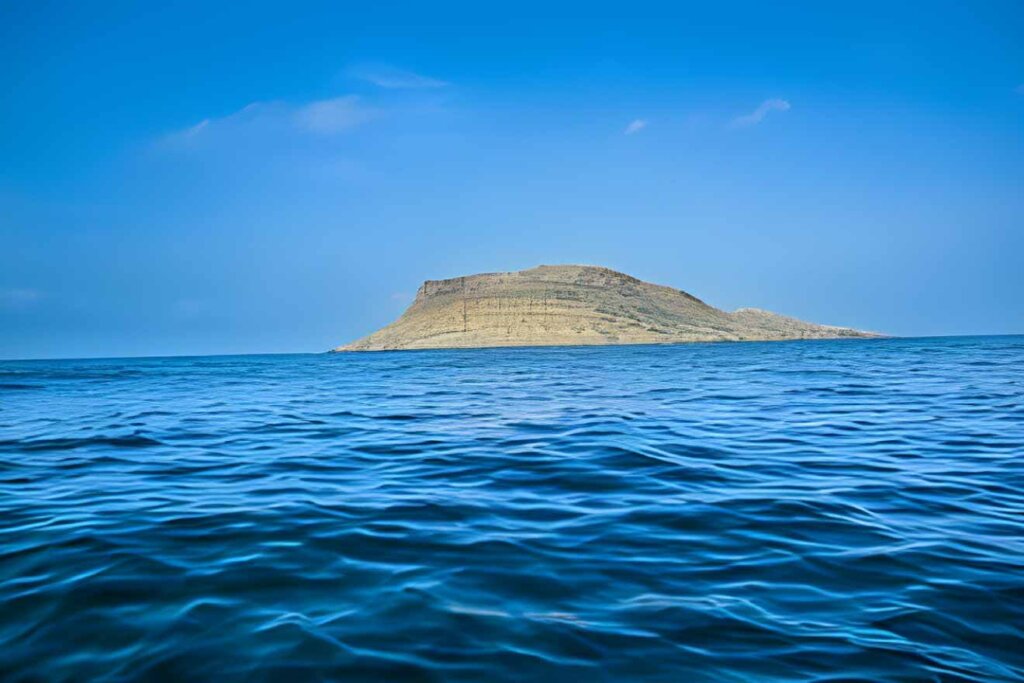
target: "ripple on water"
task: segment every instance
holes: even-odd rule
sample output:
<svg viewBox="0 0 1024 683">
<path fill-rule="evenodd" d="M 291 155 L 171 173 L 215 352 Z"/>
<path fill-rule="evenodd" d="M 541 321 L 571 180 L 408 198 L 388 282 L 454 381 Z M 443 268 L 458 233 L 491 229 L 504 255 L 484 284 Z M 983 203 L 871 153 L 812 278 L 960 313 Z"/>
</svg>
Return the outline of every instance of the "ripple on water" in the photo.
<svg viewBox="0 0 1024 683">
<path fill-rule="evenodd" d="M 518 349 L 365 354 L 0 363 L 0 672 L 13 679 L 458 680 L 1024 680 L 1024 337 L 995 337 L 639 347 Z"/>
</svg>

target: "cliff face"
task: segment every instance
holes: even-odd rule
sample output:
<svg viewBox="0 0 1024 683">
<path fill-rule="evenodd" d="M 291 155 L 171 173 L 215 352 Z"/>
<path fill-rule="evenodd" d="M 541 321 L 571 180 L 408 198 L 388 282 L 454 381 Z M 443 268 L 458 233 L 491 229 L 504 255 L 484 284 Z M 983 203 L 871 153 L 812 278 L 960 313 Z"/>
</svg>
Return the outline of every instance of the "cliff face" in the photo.
<svg viewBox="0 0 1024 683">
<path fill-rule="evenodd" d="M 858 337 L 878 336 L 847 328 L 817 325 L 755 309 L 741 309 L 732 313 L 719 310 L 682 291 L 645 282 L 606 268 L 587 266 L 542 266 L 518 272 L 483 274 L 423 283 L 412 304 L 397 321 L 366 337 L 333 350 L 340 351 L 554 345 L 594 345 Z"/>
</svg>

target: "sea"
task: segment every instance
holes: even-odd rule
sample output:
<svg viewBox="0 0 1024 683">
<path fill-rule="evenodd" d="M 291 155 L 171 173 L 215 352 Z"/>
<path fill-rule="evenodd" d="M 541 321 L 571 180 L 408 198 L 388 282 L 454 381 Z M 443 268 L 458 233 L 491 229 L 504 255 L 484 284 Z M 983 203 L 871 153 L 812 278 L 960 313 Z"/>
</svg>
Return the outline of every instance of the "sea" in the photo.
<svg viewBox="0 0 1024 683">
<path fill-rule="evenodd" d="M 1024 336 L 493 349 L 363 353 L 0 362 L 0 680 L 9 681 L 559 681 L 1024 681 Z"/>
</svg>

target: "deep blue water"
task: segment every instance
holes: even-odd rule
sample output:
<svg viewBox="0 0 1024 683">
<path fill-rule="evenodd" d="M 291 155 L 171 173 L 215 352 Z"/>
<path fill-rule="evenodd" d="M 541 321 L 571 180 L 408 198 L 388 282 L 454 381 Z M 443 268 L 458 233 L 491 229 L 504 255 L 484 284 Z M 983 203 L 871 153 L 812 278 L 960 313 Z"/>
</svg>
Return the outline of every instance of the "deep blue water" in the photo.
<svg viewBox="0 0 1024 683">
<path fill-rule="evenodd" d="M 553 680 L 558 681 L 907 680 L 1024 680 L 1024 337 L 965 338 L 117 360 L 0 362 L 0 674 L 8 680 Z"/>
</svg>

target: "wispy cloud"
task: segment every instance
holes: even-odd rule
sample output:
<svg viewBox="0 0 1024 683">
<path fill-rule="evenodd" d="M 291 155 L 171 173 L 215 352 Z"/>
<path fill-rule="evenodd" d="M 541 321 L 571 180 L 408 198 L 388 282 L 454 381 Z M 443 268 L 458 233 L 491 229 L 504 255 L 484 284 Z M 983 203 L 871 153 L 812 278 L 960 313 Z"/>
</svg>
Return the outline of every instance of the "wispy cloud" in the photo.
<svg viewBox="0 0 1024 683">
<path fill-rule="evenodd" d="M 624 131 L 624 135 L 632 135 L 642 130 L 647 127 L 648 121 L 641 119 L 635 119 L 628 124 Z"/>
<path fill-rule="evenodd" d="M 40 290 L 28 288 L 6 288 L 0 290 L 0 307 L 7 308 L 22 308 L 30 306 L 36 303 L 42 299 L 44 295 Z"/>
<path fill-rule="evenodd" d="M 1015 88 L 1015 92 L 1021 95 L 1024 95 L 1024 83 L 1022 83 Z"/>
<path fill-rule="evenodd" d="M 345 96 L 312 102 L 299 108 L 295 113 L 295 122 L 304 129 L 315 133 L 332 134 L 341 132 L 359 125 L 373 118 L 375 113 L 370 109 L 364 106 L 356 96 Z"/>
<path fill-rule="evenodd" d="M 188 139 L 193 138 L 199 134 L 210 125 L 210 119 L 203 119 L 203 120 L 177 134 L 183 138 Z"/>
<path fill-rule="evenodd" d="M 408 71 L 380 65 L 373 66 L 365 65 L 352 68 L 349 72 L 352 76 L 386 89 L 408 89 L 441 88 L 449 85 L 449 82 Z"/>
<path fill-rule="evenodd" d="M 357 96 L 350 95 L 295 104 L 278 101 L 262 101 L 254 102 L 226 116 L 206 118 L 193 125 L 165 136 L 162 142 L 171 146 L 189 146 L 223 135 L 259 132 L 269 137 L 298 133 L 326 135 L 339 134 L 373 119 L 377 114 L 376 110 L 365 105 Z"/>
<path fill-rule="evenodd" d="M 754 110 L 748 114 L 736 117 L 732 122 L 733 127 L 747 127 L 759 124 L 770 112 L 775 111 L 783 112 L 788 111 L 791 107 L 789 102 L 780 98 L 771 98 L 764 101 Z"/>
</svg>

